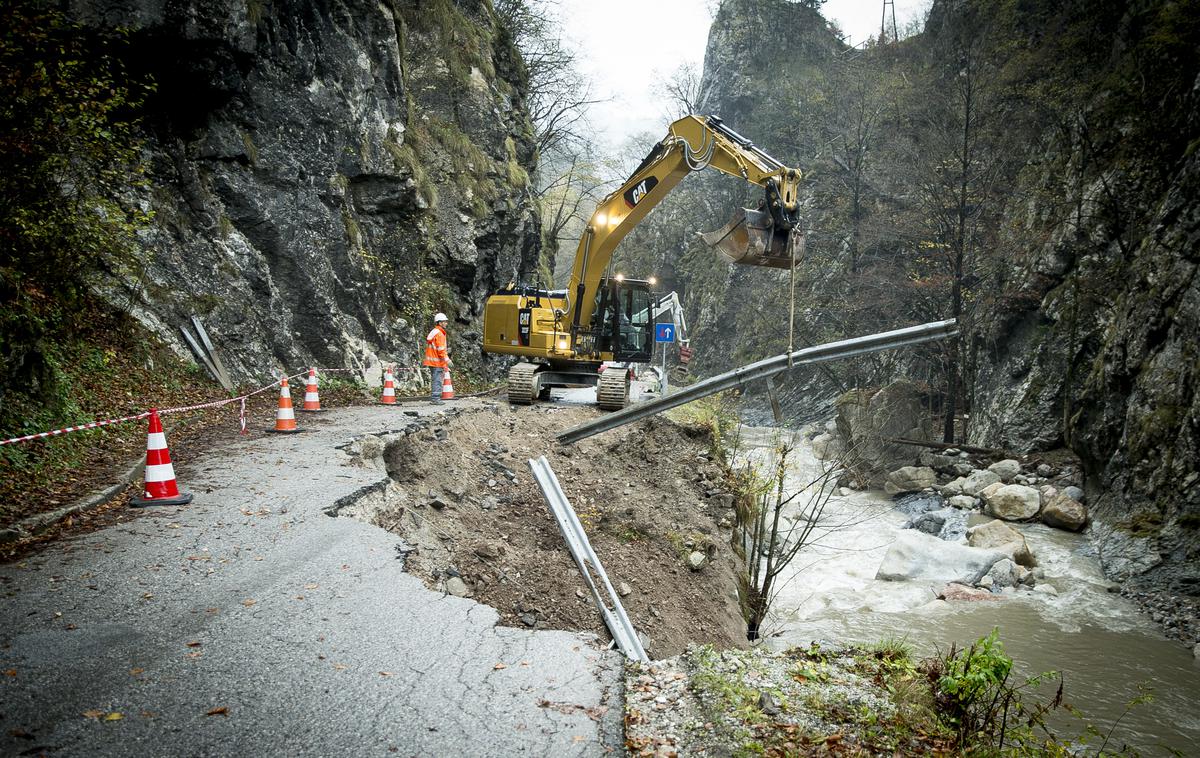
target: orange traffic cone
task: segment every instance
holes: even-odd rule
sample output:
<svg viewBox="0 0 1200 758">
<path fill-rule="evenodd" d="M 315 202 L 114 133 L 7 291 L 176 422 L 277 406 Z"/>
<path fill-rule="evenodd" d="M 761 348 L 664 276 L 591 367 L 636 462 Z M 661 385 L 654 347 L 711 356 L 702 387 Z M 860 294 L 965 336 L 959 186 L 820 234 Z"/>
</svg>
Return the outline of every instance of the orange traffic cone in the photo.
<svg viewBox="0 0 1200 758">
<path fill-rule="evenodd" d="M 135 496 L 130 498 L 130 505 L 138 507 L 152 505 L 184 505 L 193 501 L 193 494 L 179 492 L 163 428 L 156 409 L 150 411 L 143 493 L 141 497 Z"/>
<path fill-rule="evenodd" d="M 311 413 L 320 412 L 324 412 L 320 405 L 318 386 L 318 379 L 315 367 L 311 368 L 308 376 L 302 411 Z"/>
<path fill-rule="evenodd" d="M 383 388 L 379 403 L 391 405 L 396 403 L 394 384 L 394 379 L 390 365 L 385 371 Z"/>
<path fill-rule="evenodd" d="M 454 399 L 454 391 L 450 375 L 450 370 L 448 367 L 444 369 L 441 399 L 444 400 L 450 400 Z"/>
<path fill-rule="evenodd" d="M 267 429 L 268 432 L 283 433 L 296 433 L 302 431 L 296 424 L 287 377 L 281 379 L 279 404 L 276 415 L 275 427 Z"/>
</svg>

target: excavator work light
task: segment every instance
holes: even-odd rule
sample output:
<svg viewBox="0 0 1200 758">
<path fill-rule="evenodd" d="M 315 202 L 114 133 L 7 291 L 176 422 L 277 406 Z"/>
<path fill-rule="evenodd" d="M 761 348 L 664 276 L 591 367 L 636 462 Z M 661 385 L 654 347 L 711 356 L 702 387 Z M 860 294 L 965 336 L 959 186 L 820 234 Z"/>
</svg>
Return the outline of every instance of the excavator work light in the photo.
<svg viewBox="0 0 1200 758">
<path fill-rule="evenodd" d="M 617 273 L 614 278 L 618 282 L 623 282 L 625 278 L 623 274 L 621 273 Z"/>
<path fill-rule="evenodd" d="M 657 281 L 656 277 L 652 276 L 648 279 L 648 284 L 651 286 L 655 286 L 657 285 Z"/>
</svg>

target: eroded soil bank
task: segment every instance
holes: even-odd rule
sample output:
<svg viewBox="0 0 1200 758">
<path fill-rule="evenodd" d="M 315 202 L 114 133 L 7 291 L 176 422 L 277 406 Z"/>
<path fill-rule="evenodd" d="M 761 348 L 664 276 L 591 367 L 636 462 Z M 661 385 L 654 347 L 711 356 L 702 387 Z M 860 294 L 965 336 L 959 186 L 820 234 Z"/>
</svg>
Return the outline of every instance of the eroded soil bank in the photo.
<svg viewBox="0 0 1200 758">
<path fill-rule="evenodd" d="M 350 449 L 362 465 L 383 467 L 390 477 L 386 486 L 339 510 L 399 534 L 409 546 L 405 567 L 434 588 L 469 596 L 496 609 L 507 625 L 584 631 L 609 636 L 527 465 L 528 458 L 547 456 L 622 601 L 636 629 L 648 639 L 647 651 L 653 659 L 679 655 L 689 643 L 708 643 L 720 648 L 745 646 L 745 632 L 735 593 L 740 560 L 729 546 L 730 529 L 718 525 L 731 508 L 721 465 L 711 459 L 708 430 L 657 419 L 615 430 L 566 448 L 556 444 L 553 435 L 596 414 L 589 407 L 545 405 L 513 408 L 501 401 L 482 411 L 442 416 L 416 431 L 358 439 Z M 699 571 L 689 568 L 688 556 L 699 551 L 708 557 Z"/>
</svg>

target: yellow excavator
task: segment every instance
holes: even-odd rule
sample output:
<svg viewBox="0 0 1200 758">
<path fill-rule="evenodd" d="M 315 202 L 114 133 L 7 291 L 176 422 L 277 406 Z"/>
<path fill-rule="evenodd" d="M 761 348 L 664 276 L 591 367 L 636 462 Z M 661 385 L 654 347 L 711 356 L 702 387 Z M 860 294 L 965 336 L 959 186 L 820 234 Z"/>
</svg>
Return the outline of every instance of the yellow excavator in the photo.
<svg viewBox="0 0 1200 758">
<path fill-rule="evenodd" d="M 608 270 L 616 246 L 687 174 L 709 167 L 763 187 L 766 194 L 759 210 L 740 209 L 726 226 L 701 237 L 734 263 L 781 268 L 793 266 L 804 238 L 799 229 L 798 170 L 785 166 L 713 116 L 688 115 L 671 124 L 667 136 L 653 148 L 629 178 L 595 208 L 579 243 L 568 287 L 564 291 L 513 285 L 487 298 L 484 317 L 484 352 L 522 356 L 508 373 L 507 388 L 510 403 L 531 404 L 536 398 L 547 399 L 553 387 L 596 386 L 598 406 L 609 411 L 625 407 L 629 396 L 629 372 L 616 366 L 604 371 L 605 363 L 642 363 L 650 361 L 655 329 L 652 305 L 654 281 L 630 279 Z"/>
</svg>

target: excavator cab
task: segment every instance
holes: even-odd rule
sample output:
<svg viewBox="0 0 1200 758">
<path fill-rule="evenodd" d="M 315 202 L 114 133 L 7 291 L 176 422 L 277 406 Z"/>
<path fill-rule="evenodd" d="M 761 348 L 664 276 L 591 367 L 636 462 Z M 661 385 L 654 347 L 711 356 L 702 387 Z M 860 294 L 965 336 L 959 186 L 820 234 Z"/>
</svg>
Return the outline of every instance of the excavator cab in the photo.
<svg viewBox="0 0 1200 758">
<path fill-rule="evenodd" d="M 602 279 L 597 296 L 597 305 L 593 312 L 592 330 L 596 337 L 598 349 L 613 356 L 612 360 L 619 362 L 648 362 L 652 355 L 655 326 L 653 318 L 651 286 L 648 281 L 628 279 L 618 276 Z"/>
</svg>

